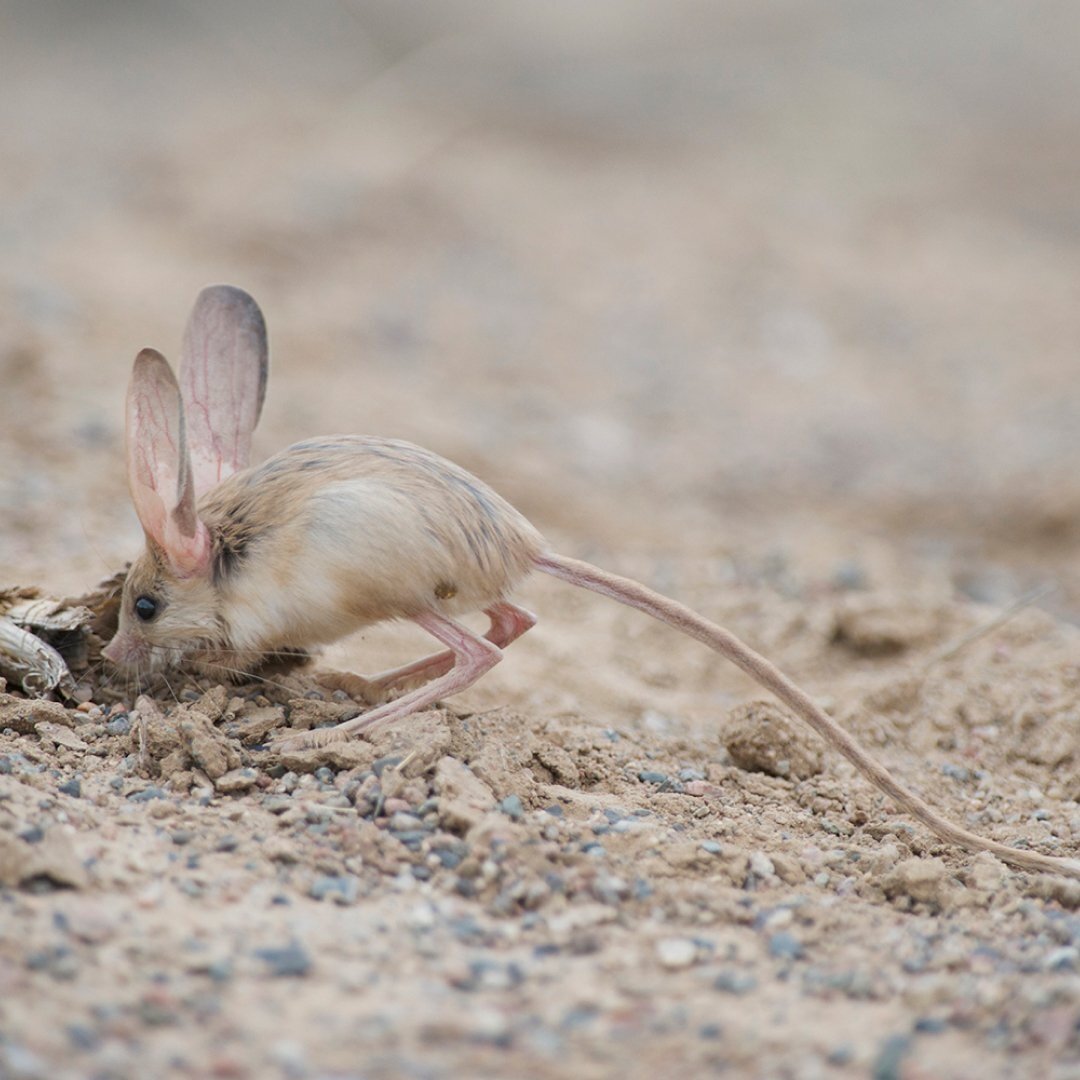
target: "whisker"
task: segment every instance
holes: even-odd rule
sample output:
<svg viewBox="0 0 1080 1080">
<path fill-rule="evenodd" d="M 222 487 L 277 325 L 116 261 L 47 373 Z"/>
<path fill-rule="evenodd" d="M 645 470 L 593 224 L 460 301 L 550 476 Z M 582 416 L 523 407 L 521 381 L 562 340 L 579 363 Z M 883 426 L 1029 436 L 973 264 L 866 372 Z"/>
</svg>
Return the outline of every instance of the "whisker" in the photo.
<svg viewBox="0 0 1080 1080">
<path fill-rule="evenodd" d="M 216 662 L 206 661 L 199 661 L 201 666 L 225 672 L 239 677 L 245 680 L 251 680 L 275 687 L 287 693 L 294 692 L 294 688 L 290 687 L 283 683 L 239 669 L 235 669 Z"/>
</svg>

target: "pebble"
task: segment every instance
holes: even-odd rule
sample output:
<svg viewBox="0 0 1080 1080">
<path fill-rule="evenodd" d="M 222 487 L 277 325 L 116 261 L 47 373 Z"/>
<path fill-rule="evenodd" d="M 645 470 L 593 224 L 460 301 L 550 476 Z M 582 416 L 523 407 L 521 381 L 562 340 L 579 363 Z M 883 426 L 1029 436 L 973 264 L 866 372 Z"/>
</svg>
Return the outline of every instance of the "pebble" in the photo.
<svg viewBox="0 0 1080 1080">
<path fill-rule="evenodd" d="M 127 797 L 129 801 L 138 803 L 147 802 L 157 799 L 165 799 L 168 797 L 166 792 L 161 788 L 155 785 L 151 785 L 139 791 L 130 793 Z"/>
<path fill-rule="evenodd" d="M 939 1034 L 947 1030 L 948 1026 L 946 1021 L 937 1017 L 919 1017 L 915 1022 L 913 1029 L 915 1032 L 923 1034 Z"/>
<path fill-rule="evenodd" d="M 657 942 L 655 948 L 656 954 L 661 966 L 669 970 L 679 970 L 690 966 L 696 961 L 698 949 L 696 944 L 693 940 L 684 938 L 664 938 Z"/>
<path fill-rule="evenodd" d="M 60 785 L 58 789 L 61 793 L 66 794 L 75 798 L 80 798 L 82 793 L 81 790 L 81 781 L 77 778 L 73 778 Z"/>
<path fill-rule="evenodd" d="M 971 774 L 970 770 L 963 766 L 956 765 L 951 763 L 946 763 L 941 766 L 941 773 L 950 778 L 962 783 L 968 782 L 971 778 Z"/>
<path fill-rule="evenodd" d="M 18 1080 L 44 1080 L 53 1075 L 52 1067 L 31 1051 L 15 1043 L 6 1043 L 0 1046 L 0 1075 Z"/>
<path fill-rule="evenodd" d="M 454 869 L 461 863 L 465 856 L 464 851 L 459 851 L 449 847 L 444 847 L 435 849 L 435 854 L 443 868 L 450 869 Z"/>
<path fill-rule="evenodd" d="M 503 799 L 499 804 L 500 811 L 515 821 L 524 819 L 524 808 L 521 800 L 519 796 L 515 794 L 511 794 Z"/>
<path fill-rule="evenodd" d="M 403 811 L 397 811 L 389 818 L 388 827 L 390 831 L 395 833 L 410 832 L 423 829 L 423 823 L 420 818 L 411 813 Z"/>
<path fill-rule="evenodd" d="M 312 898 L 320 901 L 328 899 L 342 905 L 350 905 L 355 903 L 359 895 L 359 879 L 352 875 L 325 875 L 315 878 L 309 889 L 309 894 Z"/>
<path fill-rule="evenodd" d="M 132 727 L 130 717 L 126 713 L 118 716 L 112 719 L 106 723 L 105 728 L 106 732 L 111 735 L 126 735 L 130 733 Z"/>
<path fill-rule="evenodd" d="M 638 773 L 638 780 L 643 783 L 660 784 L 665 784 L 669 781 L 666 774 L 657 771 L 647 770 L 643 770 Z"/>
<path fill-rule="evenodd" d="M 903 1059 L 910 1051 L 912 1047 L 912 1038 L 906 1034 L 889 1036 L 882 1045 L 872 1069 L 873 1080 L 901 1080 L 902 1076 L 901 1064 Z"/>
<path fill-rule="evenodd" d="M 1080 949 L 1074 946 L 1064 946 L 1051 951 L 1046 957 L 1043 965 L 1046 971 L 1073 971 L 1080 970 Z"/>
<path fill-rule="evenodd" d="M 782 931 L 770 936 L 768 943 L 768 948 L 770 955 L 777 958 L 794 960 L 801 958 L 804 954 L 803 946 L 794 935 L 786 931 Z"/>
<path fill-rule="evenodd" d="M 270 975 L 276 977 L 304 977 L 310 973 L 312 965 L 311 955 L 299 943 L 295 941 L 286 946 L 278 948 L 265 948 L 255 950 L 254 955 L 266 964 Z"/>
<path fill-rule="evenodd" d="M 80 1024 L 72 1024 L 65 1027 L 65 1032 L 73 1048 L 77 1050 L 85 1051 L 95 1049 L 101 1042 L 100 1036 L 93 1028 Z"/>
<path fill-rule="evenodd" d="M 716 990 L 741 996 L 746 994 L 757 988 L 757 978 L 752 974 L 735 970 L 726 970 L 720 972 L 714 980 L 713 985 Z"/>
<path fill-rule="evenodd" d="M 762 851 L 753 851 L 749 858 L 749 866 L 752 873 L 761 879 L 771 878 L 775 876 L 775 866 L 772 860 Z"/>
<path fill-rule="evenodd" d="M 247 791 L 258 782 L 258 772 L 251 768 L 239 768 L 225 772 L 214 781 L 214 786 L 217 791 L 224 794 L 233 794 Z"/>
</svg>

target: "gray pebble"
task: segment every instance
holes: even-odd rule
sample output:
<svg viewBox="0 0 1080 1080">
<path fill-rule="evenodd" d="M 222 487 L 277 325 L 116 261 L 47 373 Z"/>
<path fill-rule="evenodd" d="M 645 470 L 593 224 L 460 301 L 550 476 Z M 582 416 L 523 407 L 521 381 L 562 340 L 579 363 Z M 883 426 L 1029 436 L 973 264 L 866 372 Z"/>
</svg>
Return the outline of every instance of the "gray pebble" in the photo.
<svg viewBox="0 0 1080 1080">
<path fill-rule="evenodd" d="M 948 1027 L 947 1022 L 941 1018 L 933 1017 L 921 1017 L 916 1020 L 913 1028 L 915 1032 L 925 1034 L 938 1034 L 944 1032 Z"/>
<path fill-rule="evenodd" d="M 1080 969 L 1080 950 L 1073 946 L 1063 946 L 1052 951 L 1045 957 L 1044 968 L 1048 971 L 1075 971 Z"/>
<path fill-rule="evenodd" d="M 101 1042 L 100 1036 L 94 1029 L 82 1024 L 72 1024 L 64 1028 L 73 1049 L 86 1051 L 95 1049 Z"/>
<path fill-rule="evenodd" d="M 424 828 L 417 829 L 393 833 L 394 837 L 401 843 L 411 850 L 417 850 L 430 835 L 430 832 Z"/>
<path fill-rule="evenodd" d="M 854 1059 L 854 1048 L 849 1044 L 841 1044 L 829 1052 L 826 1058 L 827 1064 L 838 1066 L 845 1066 L 851 1063 Z"/>
<path fill-rule="evenodd" d="M 867 587 L 867 577 L 864 567 L 858 562 L 850 559 L 839 562 L 834 568 L 832 574 L 832 582 L 835 588 L 843 590 L 861 590 Z"/>
<path fill-rule="evenodd" d="M 139 791 L 131 793 L 127 797 L 129 801 L 138 803 L 167 798 L 167 794 L 162 788 L 151 785 Z"/>
<path fill-rule="evenodd" d="M 946 763 L 941 766 L 942 774 L 961 783 L 967 783 L 971 778 L 971 774 L 970 770 L 963 766 L 956 765 L 951 763 Z"/>
<path fill-rule="evenodd" d="M 781 931 L 770 936 L 768 943 L 769 954 L 776 958 L 796 960 L 803 956 L 804 952 L 803 946 L 793 935 L 786 931 Z"/>
<path fill-rule="evenodd" d="M 889 1036 L 883 1043 L 873 1066 L 872 1073 L 873 1080 L 901 1080 L 902 1076 L 901 1064 L 903 1059 L 910 1051 L 912 1047 L 912 1038 L 906 1034 Z"/>
<path fill-rule="evenodd" d="M 668 783 L 668 778 L 666 774 L 657 771 L 647 770 L 643 770 L 638 773 L 638 780 L 643 783 L 664 784 Z"/>
<path fill-rule="evenodd" d="M 422 829 L 423 823 L 421 819 L 410 813 L 403 811 L 398 811 L 391 816 L 388 823 L 388 827 L 391 832 L 407 832 Z"/>
<path fill-rule="evenodd" d="M 355 903 L 359 895 L 359 879 L 352 875 L 347 874 L 338 876 L 328 875 L 319 876 L 313 881 L 309 889 L 309 895 L 316 900 L 330 900 L 343 905 L 350 905 Z"/>
<path fill-rule="evenodd" d="M 461 863 L 464 857 L 464 853 L 450 848 L 439 848 L 434 851 L 442 867 L 449 869 L 454 869 Z"/>
<path fill-rule="evenodd" d="M 58 789 L 60 792 L 76 798 L 81 798 L 81 781 L 77 778 L 73 778 L 60 785 Z"/>
<path fill-rule="evenodd" d="M 524 816 L 524 809 L 520 798 L 517 794 L 513 794 L 506 797 L 500 802 L 499 807 L 502 813 L 514 820 L 521 820 Z"/>
<path fill-rule="evenodd" d="M 254 955 L 268 966 L 269 974 L 276 977 L 302 977 L 309 974 L 312 966 L 311 955 L 296 941 L 280 948 L 266 948 L 255 950 Z"/>
<path fill-rule="evenodd" d="M 194 838 L 195 834 L 192 830 L 186 829 L 178 829 L 169 834 L 173 843 L 179 846 L 184 846 L 191 842 Z"/>
<path fill-rule="evenodd" d="M 725 970 L 718 974 L 713 983 L 715 989 L 740 996 L 749 993 L 757 987 L 757 980 L 754 975 L 736 970 Z"/>
<path fill-rule="evenodd" d="M 125 735 L 130 733 L 131 727 L 131 722 L 128 714 L 121 714 L 108 722 L 105 726 L 106 732 L 111 735 Z"/>
</svg>

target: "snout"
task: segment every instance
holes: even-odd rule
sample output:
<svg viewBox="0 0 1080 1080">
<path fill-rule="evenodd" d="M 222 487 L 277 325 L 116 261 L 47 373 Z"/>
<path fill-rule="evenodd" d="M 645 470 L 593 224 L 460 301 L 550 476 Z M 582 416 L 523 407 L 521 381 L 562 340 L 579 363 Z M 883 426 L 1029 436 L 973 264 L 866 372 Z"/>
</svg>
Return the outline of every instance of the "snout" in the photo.
<svg viewBox="0 0 1080 1080">
<path fill-rule="evenodd" d="M 133 640 L 122 631 L 118 631 L 110 642 L 102 651 L 103 657 L 118 668 L 125 670 L 137 665 L 143 658 L 143 650 L 139 641 Z"/>
</svg>

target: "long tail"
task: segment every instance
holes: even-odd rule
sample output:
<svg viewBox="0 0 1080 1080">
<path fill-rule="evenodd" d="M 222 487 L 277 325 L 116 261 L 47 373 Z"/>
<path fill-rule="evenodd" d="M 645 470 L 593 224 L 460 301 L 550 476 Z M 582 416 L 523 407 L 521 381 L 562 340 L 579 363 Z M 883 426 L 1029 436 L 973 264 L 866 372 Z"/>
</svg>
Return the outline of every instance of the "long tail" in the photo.
<svg viewBox="0 0 1080 1080">
<path fill-rule="evenodd" d="M 863 749 L 847 732 L 836 724 L 811 698 L 768 661 L 728 631 L 707 620 L 685 606 L 638 583 L 600 569 L 588 563 L 546 552 L 534 561 L 538 570 L 638 609 L 710 647 L 728 659 L 783 702 L 815 730 L 822 739 L 846 757 L 862 775 L 943 840 L 971 851 L 987 851 L 1020 870 L 1061 874 L 1080 880 L 1080 860 L 1056 857 L 1009 847 L 971 832 L 943 818 L 919 797 L 901 785 L 883 765 Z"/>
</svg>

